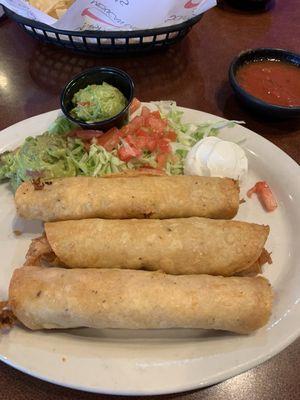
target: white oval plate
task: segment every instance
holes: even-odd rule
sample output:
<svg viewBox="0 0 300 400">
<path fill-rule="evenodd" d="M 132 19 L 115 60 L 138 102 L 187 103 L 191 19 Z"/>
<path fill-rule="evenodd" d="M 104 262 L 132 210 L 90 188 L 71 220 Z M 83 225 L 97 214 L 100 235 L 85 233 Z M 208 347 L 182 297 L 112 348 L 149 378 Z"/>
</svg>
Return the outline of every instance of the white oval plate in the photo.
<svg viewBox="0 0 300 400">
<path fill-rule="evenodd" d="M 77 329 L 67 331 L 35 332 L 17 327 L 0 337 L 0 356 L 2 361 L 33 376 L 64 386 L 93 392 L 128 395 L 152 395 L 179 392 L 211 385 L 231 377 L 257 365 L 279 352 L 296 339 L 300 331 L 300 272 L 299 268 L 300 250 L 299 242 L 300 232 L 300 170 L 298 165 L 282 151 L 267 140 L 243 127 L 237 126 L 231 129 L 225 129 L 220 136 L 229 140 L 246 139 L 243 145 L 247 152 L 250 169 L 248 177 L 241 190 L 241 196 L 245 198 L 245 191 L 259 180 L 266 180 L 274 191 L 279 202 L 279 207 L 274 213 L 265 213 L 256 197 L 241 205 L 237 219 L 271 225 L 271 232 L 266 248 L 272 252 L 273 264 L 265 268 L 264 274 L 271 282 L 275 290 L 275 298 L 272 316 L 267 326 L 248 336 L 235 335 L 230 333 L 192 330 L 136 331 Z M 0 252 L 1 256 L 0 289 L 0 298 L 6 298 L 9 282 L 13 269 L 22 264 L 31 238 L 40 234 L 42 230 L 42 225 L 16 219 L 13 196 L 5 183 L 0 188 Z M 20 122 L 2 131 L 0 135 L 0 151 L 15 147 L 29 135 L 36 135 L 46 130 L 59 111 L 53 111 Z M 217 121 L 219 117 L 194 110 L 182 109 L 186 120 L 190 122 Z M 24 232 L 20 237 L 13 234 L 15 228 Z"/>
</svg>

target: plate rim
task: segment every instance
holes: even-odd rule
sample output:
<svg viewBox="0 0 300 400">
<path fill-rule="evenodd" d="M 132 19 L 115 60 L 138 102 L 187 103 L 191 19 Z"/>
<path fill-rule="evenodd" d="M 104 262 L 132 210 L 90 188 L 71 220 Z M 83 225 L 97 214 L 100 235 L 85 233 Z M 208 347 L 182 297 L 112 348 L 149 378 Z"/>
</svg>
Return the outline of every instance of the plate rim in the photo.
<svg viewBox="0 0 300 400">
<path fill-rule="evenodd" d="M 246 371 L 265 362 L 283 350 L 300 336 L 300 324 L 299 328 L 278 343 L 272 346 L 271 350 L 262 355 L 238 365 L 224 372 L 215 374 L 213 378 L 192 385 L 188 383 L 184 385 L 181 383 L 173 389 L 169 388 L 156 390 L 150 389 L 140 390 L 134 391 L 130 390 L 127 392 L 121 389 L 107 390 L 100 389 L 99 387 L 93 387 L 78 385 L 50 378 L 35 371 L 14 363 L 15 362 L 0 354 L 0 360 L 10 366 L 24 373 L 47 382 L 72 389 L 95 393 L 119 395 L 127 395 L 131 396 L 144 395 L 159 395 L 184 392 L 202 388 L 221 382 Z M 34 121 L 34 119 L 58 114 L 61 109 L 57 109 L 24 119 L 0 131 L 0 143 L 3 136 L 8 134 L 11 129 L 17 129 L 23 125 L 25 121 L 29 123 Z M 294 160 L 280 148 L 270 141 L 262 136 L 243 126 L 243 129 L 248 131 L 247 133 L 259 138 L 259 139 L 286 158 L 293 167 L 299 168 L 298 163 Z M 225 118 L 198 110 L 184 107 L 178 107 L 183 111 L 190 111 L 199 113 L 208 118 L 227 120 Z"/>
<path fill-rule="evenodd" d="M 299 330 L 292 335 L 288 336 L 286 342 L 281 342 L 278 347 L 274 346 L 272 351 L 266 355 L 261 357 L 258 357 L 248 362 L 246 362 L 241 366 L 237 366 L 232 368 L 227 372 L 215 376 L 215 378 L 208 381 L 204 381 L 198 384 L 190 385 L 189 384 L 183 385 L 182 384 L 174 390 L 170 391 L 169 389 L 157 390 L 138 390 L 135 392 L 131 390 L 127 392 L 123 390 L 100 390 L 96 388 L 66 383 L 64 381 L 54 380 L 45 376 L 41 375 L 35 371 L 27 370 L 23 367 L 15 364 L 1 355 L 0 353 L 0 361 L 13 368 L 32 377 L 48 383 L 75 390 L 91 393 L 118 396 L 154 396 L 172 394 L 184 393 L 204 388 L 218 384 L 252 369 L 264 363 L 281 352 L 296 340 L 300 335 L 300 327 Z"/>
</svg>

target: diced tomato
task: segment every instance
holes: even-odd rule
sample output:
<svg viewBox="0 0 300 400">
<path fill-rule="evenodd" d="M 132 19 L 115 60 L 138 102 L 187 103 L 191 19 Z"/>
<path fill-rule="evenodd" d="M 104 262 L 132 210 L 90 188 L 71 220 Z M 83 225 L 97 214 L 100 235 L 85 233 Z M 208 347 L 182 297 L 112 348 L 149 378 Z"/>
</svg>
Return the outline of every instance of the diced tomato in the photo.
<svg viewBox="0 0 300 400">
<path fill-rule="evenodd" d="M 176 133 L 174 131 L 171 130 L 169 131 L 165 134 L 166 139 L 167 138 L 171 140 L 169 141 L 174 141 L 172 142 L 176 141 L 177 137 Z"/>
<path fill-rule="evenodd" d="M 130 145 L 135 147 L 136 148 L 141 150 L 145 148 L 147 143 L 147 137 L 145 136 L 140 136 L 128 135 L 126 138 L 127 143 Z"/>
<path fill-rule="evenodd" d="M 142 149 L 151 151 L 152 152 L 155 150 L 156 146 L 156 140 L 151 134 L 151 132 L 147 132 L 143 129 L 140 129 L 135 132 L 135 135 L 137 146 L 138 147 Z"/>
<path fill-rule="evenodd" d="M 166 154 L 158 154 L 156 158 L 157 162 L 157 167 L 158 169 L 162 169 L 165 168 L 166 164 L 168 160 L 168 154 L 164 153 Z"/>
<path fill-rule="evenodd" d="M 131 129 L 130 124 L 128 124 L 124 126 L 120 129 L 121 135 L 121 137 L 124 138 L 131 132 Z"/>
<path fill-rule="evenodd" d="M 167 119 L 163 119 L 158 111 L 152 111 L 143 105 L 140 115 L 136 116 L 126 125 L 120 129 L 114 128 L 105 133 L 98 131 L 87 131 L 79 130 L 71 133 L 70 135 L 80 137 L 87 144 L 87 148 L 93 143 L 103 146 L 108 152 L 118 148 L 118 154 L 121 160 L 126 162 L 134 158 L 138 158 L 142 156 L 143 152 L 148 151 L 153 154 L 157 161 L 159 170 L 165 167 L 166 163 L 172 156 L 170 142 L 176 140 L 176 134 L 168 125 Z M 141 103 L 135 98 L 131 106 L 131 112 L 140 107 Z"/>
<path fill-rule="evenodd" d="M 151 113 L 151 114 L 147 119 L 147 125 L 151 128 L 152 128 L 154 132 L 158 133 L 162 136 L 164 135 L 164 131 L 167 126 L 167 121 L 161 119 L 154 116 L 153 117 L 153 113 Z"/>
<path fill-rule="evenodd" d="M 151 117 L 152 116 L 158 119 L 161 119 L 161 115 L 159 111 L 152 111 L 151 113 Z"/>
<path fill-rule="evenodd" d="M 127 139 L 123 139 L 122 144 L 122 145 L 118 150 L 118 155 L 121 160 L 126 162 L 130 161 L 133 158 L 137 158 L 141 156 L 142 155 L 142 151 L 134 146 L 129 144 L 126 140 Z"/>
<path fill-rule="evenodd" d="M 157 140 L 153 137 L 149 136 L 147 139 L 146 148 L 146 150 L 150 151 L 151 153 L 155 151 L 157 148 Z"/>
<path fill-rule="evenodd" d="M 142 107 L 141 115 L 145 118 L 149 116 L 151 112 L 149 108 L 145 106 Z"/>
<path fill-rule="evenodd" d="M 115 147 L 116 148 L 120 140 L 121 133 L 118 128 L 114 127 L 102 135 L 98 138 L 97 139 L 97 144 L 102 146 L 103 147 L 108 151 L 112 151 Z"/>
<path fill-rule="evenodd" d="M 247 191 L 247 195 L 250 199 L 251 198 L 253 194 L 257 192 L 257 189 L 256 185 L 258 184 L 255 185 Z"/>
<path fill-rule="evenodd" d="M 129 113 L 131 114 L 138 110 L 138 109 L 141 105 L 141 103 L 137 98 L 133 98 L 132 102 L 129 109 Z"/>
<path fill-rule="evenodd" d="M 129 134 L 127 135 L 125 140 L 122 140 L 122 143 L 126 143 L 130 145 L 131 146 L 136 146 L 136 137 L 131 135 L 132 134 Z"/>
<path fill-rule="evenodd" d="M 69 136 L 76 137 L 80 138 L 84 140 L 90 140 L 95 137 L 96 139 L 104 135 L 103 131 L 97 130 L 76 130 L 70 132 Z"/>
<path fill-rule="evenodd" d="M 142 128 L 136 130 L 135 134 L 136 136 L 149 137 L 151 133 L 148 128 L 146 128 L 142 127 Z"/>
<path fill-rule="evenodd" d="M 131 135 L 131 134 L 126 137 L 127 142 L 137 148 L 141 150 L 147 150 L 151 152 L 155 151 L 157 148 L 157 141 L 153 136 L 149 135 L 146 132 L 142 133 L 141 131 L 139 135 Z"/>
<path fill-rule="evenodd" d="M 130 121 L 129 125 L 131 129 L 131 130 L 135 130 L 140 128 L 144 126 L 145 124 L 145 120 L 143 116 L 137 116 L 133 118 L 132 121 Z"/>
<path fill-rule="evenodd" d="M 85 102 L 78 102 L 78 105 L 83 106 L 90 106 L 91 104 L 91 102 L 87 101 Z"/>
<path fill-rule="evenodd" d="M 270 212 L 275 210 L 278 206 L 277 202 L 268 184 L 264 181 L 260 181 L 255 184 L 255 186 L 248 190 L 247 195 L 250 198 L 255 192 L 257 195 L 259 200 L 265 209 L 266 211 Z"/>
<path fill-rule="evenodd" d="M 169 139 L 165 138 L 160 138 L 158 142 L 158 148 L 161 153 L 169 153 L 171 152 L 171 148 Z"/>
</svg>

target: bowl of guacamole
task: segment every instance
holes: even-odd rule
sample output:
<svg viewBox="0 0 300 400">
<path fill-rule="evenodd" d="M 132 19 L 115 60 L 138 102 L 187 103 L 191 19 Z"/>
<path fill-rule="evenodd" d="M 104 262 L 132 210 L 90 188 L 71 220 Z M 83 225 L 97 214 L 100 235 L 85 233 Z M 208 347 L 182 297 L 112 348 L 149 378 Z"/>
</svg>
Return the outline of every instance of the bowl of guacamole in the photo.
<svg viewBox="0 0 300 400">
<path fill-rule="evenodd" d="M 134 95 L 134 85 L 132 80 L 128 74 L 119 69 L 111 67 L 96 67 L 85 71 L 74 77 L 64 88 L 61 97 L 61 107 L 63 112 L 69 120 L 79 125 L 84 129 L 94 129 L 106 131 L 114 126 L 119 128 L 128 122 L 129 108 Z"/>
</svg>

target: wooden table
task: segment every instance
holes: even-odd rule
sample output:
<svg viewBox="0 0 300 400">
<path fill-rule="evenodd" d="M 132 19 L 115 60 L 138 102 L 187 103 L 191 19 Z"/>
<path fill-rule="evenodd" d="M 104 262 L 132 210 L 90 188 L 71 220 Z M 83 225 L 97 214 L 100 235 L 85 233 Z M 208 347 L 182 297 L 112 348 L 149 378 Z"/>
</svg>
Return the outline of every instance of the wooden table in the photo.
<svg viewBox="0 0 300 400">
<path fill-rule="evenodd" d="M 180 105 L 201 110 L 231 119 L 244 120 L 249 128 L 259 133 L 277 145 L 295 160 L 300 163 L 300 121 L 265 121 L 248 113 L 239 106 L 228 83 L 227 74 L 229 63 L 241 50 L 259 47 L 271 47 L 284 48 L 300 52 L 300 13 L 299 0 L 277 0 L 268 12 L 249 13 L 233 9 L 223 3 L 208 12 L 183 42 L 165 52 L 131 57 L 113 58 L 98 58 L 83 56 L 42 44 L 32 39 L 20 30 L 16 24 L 6 19 L 0 23 L 0 130 L 21 120 L 59 107 L 59 94 L 66 81 L 81 70 L 97 65 L 111 65 L 125 69 L 133 78 L 136 84 L 136 95 L 143 100 L 174 99 Z M 261 399 L 284 400 L 300 398 L 300 339 L 280 354 L 258 367 L 227 381 L 209 388 L 180 395 L 164 396 L 169 397 L 196 399 L 235 399 L 244 400 Z M 98 399 L 108 397 L 69 390 L 32 378 L 1 363 L 0 368 L 0 399 L 7 400 L 29 400 Z"/>
</svg>

